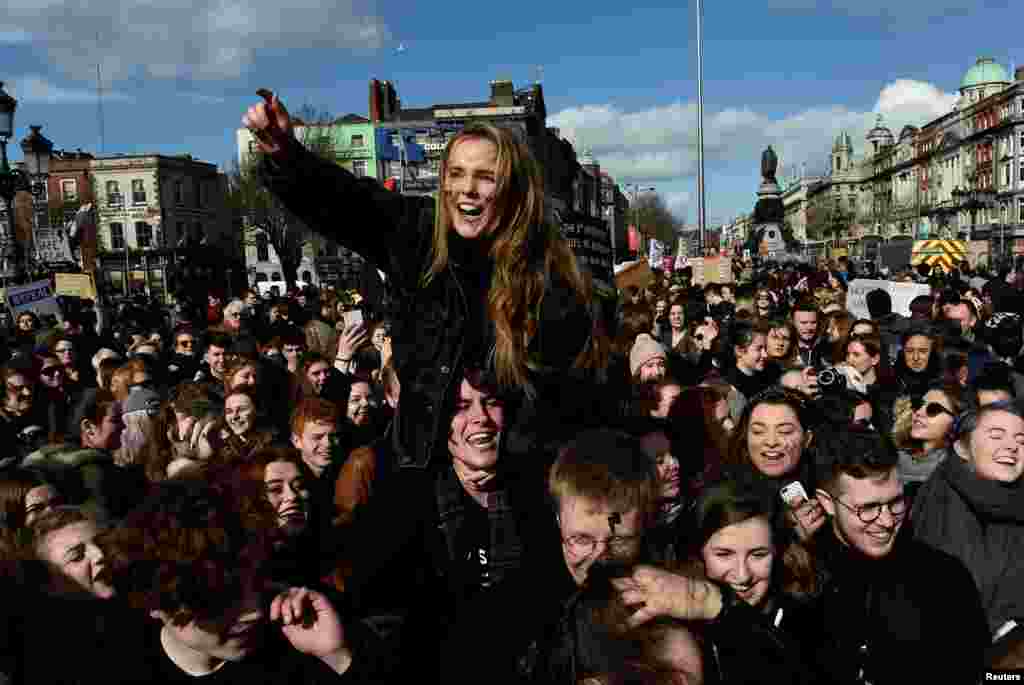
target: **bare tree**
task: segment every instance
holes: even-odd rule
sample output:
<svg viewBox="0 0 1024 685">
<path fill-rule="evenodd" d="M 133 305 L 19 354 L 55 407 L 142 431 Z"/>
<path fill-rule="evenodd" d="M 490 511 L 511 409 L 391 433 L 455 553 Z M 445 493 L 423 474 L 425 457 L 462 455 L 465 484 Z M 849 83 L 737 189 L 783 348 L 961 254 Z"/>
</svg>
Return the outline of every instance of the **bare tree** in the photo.
<svg viewBox="0 0 1024 685">
<path fill-rule="evenodd" d="M 646 237 L 655 239 L 666 245 L 673 245 L 676 235 L 682 224 L 669 210 L 662 197 L 658 194 L 653 192 L 639 195 L 629 211 L 629 220 L 637 225 L 639 231 Z"/>
<path fill-rule="evenodd" d="M 228 177 L 230 206 L 241 219 L 243 228 L 243 246 L 255 246 L 262 235 L 277 255 L 287 287 L 292 288 L 298 279 L 298 272 L 306 245 L 310 246 L 315 255 L 320 255 L 325 240 L 312 231 L 282 205 L 263 185 L 257 172 L 263 156 L 258 153 L 247 159 L 244 166 L 235 161 Z M 323 110 L 307 104 L 298 110 L 294 118 L 300 142 L 313 153 L 331 161 L 336 161 L 334 137 L 333 117 Z"/>
</svg>

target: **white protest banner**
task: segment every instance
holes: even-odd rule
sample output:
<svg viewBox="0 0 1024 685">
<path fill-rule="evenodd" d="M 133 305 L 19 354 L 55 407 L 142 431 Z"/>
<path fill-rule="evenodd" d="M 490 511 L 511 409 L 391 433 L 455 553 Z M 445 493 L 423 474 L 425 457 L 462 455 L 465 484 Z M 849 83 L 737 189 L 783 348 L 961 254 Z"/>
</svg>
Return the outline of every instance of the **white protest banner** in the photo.
<svg viewBox="0 0 1024 685">
<path fill-rule="evenodd" d="M 16 316 L 19 312 L 30 311 L 41 317 L 48 314 L 52 314 L 58 318 L 62 318 L 60 308 L 52 291 L 48 279 L 21 286 L 8 286 L 6 293 L 8 304 Z"/>
<path fill-rule="evenodd" d="M 927 284 L 899 283 L 881 280 L 857 279 L 850 282 L 847 294 L 846 306 L 848 311 L 857 318 L 871 319 L 866 302 L 866 295 L 873 290 L 881 289 L 889 293 L 892 300 L 892 312 L 906 316 L 910 316 L 910 302 L 919 295 L 930 295 L 930 288 Z"/>
</svg>

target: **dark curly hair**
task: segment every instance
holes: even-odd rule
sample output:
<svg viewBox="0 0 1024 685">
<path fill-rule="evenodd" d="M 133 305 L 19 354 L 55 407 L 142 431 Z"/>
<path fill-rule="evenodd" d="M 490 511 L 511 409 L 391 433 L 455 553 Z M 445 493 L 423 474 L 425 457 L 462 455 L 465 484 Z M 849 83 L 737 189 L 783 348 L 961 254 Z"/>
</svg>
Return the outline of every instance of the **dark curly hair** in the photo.
<svg viewBox="0 0 1024 685">
<path fill-rule="evenodd" d="M 240 493 L 241 483 L 210 482 L 197 478 L 165 481 L 156 485 L 141 506 L 131 513 L 122 524 L 102 536 L 101 546 L 109 551 L 114 586 L 131 607 L 148 612 L 164 612 L 175 626 L 184 626 L 193 621 L 219 622 L 248 592 L 264 590 L 265 575 L 261 570 L 269 554 L 273 541 L 269 535 L 274 529 L 271 508 L 257 504 L 266 499 L 253 493 Z"/>
</svg>

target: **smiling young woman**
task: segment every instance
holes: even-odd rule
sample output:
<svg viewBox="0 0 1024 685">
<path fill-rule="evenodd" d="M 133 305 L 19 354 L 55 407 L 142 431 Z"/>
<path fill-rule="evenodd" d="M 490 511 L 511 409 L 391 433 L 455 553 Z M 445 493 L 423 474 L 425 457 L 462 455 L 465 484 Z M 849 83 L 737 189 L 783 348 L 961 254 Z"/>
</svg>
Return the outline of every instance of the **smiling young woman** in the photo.
<svg viewBox="0 0 1024 685">
<path fill-rule="evenodd" d="M 1024 415 L 1014 402 L 998 402 L 961 415 L 948 455 L 917 493 L 911 518 L 916 538 L 961 560 L 971 573 L 979 587 L 994 641 L 1019 617 L 1024 604 L 1024 567 L 1020 562 L 1024 549 L 1024 506 L 1019 487 L 1024 469 Z"/>
<path fill-rule="evenodd" d="M 567 243 L 549 217 L 540 168 L 528 145 L 512 129 L 473 123 L 449 139 L 440 163 L 441 188 L 437 199 L 392 193 L 373 178 L 357 178 L 335 163 L 321 160 L 295 140 L 292 121 L 278 99 L 267 92 L 264 101 L 249 108 L 242 123 L 254 133 L 264 157 L 258 170 L 269 189 L 308 225 L 360 254 L 385 273 L 398 302 L 393 361 L 403 387 L 417 389 L 411 402 L 403 402 L 392 432 L 400 466 L 425 467 L 434 453 L 444 454 L 444 416 L 453 410 L 462 369 L 479 365 L 493 373 L 503 387 L 519 389 L 535 398 L 537 406 L 560 406 L 539 400 L 539 393 L 552 385 L 544 381 L 582 362 L 592 334 L 589 287 Z M 350 218 L 342 229 L 337 220 L 339 208 Z M 374 226 L 374 230 L 355 229 L 361 224 Z"/>
</svg>

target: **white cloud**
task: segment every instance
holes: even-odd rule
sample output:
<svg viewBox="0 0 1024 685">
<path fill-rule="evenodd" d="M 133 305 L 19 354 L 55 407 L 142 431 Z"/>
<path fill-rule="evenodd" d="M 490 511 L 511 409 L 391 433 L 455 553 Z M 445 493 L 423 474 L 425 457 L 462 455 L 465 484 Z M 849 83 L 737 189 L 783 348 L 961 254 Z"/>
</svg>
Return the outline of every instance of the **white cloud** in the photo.
<svg viewBox="0 0 1024 685">
<path fill-rule="evenodd" d="M 750 108 L 733 108 L 717 111 L 705 111 L 705 168 L 709 182 L 708 199 L 723 216 L 734 211 L 730 206 L 741 196 L 752 203 L 759 174 L 761 152 L 771 143 L 780 158 L 779 178 L 791 177 L 806 169 L 807 173 L 819 173 L 828 168 L 832 143 L 841 132 L 850 134 L 856 155 L 863 155 L 867 144 L 864 137 L 875 124 L 878 113 L 897 138 L 904 124 L 920 126 L 950 111 L 957 97 L 925 82 L 903 79 L 885 85 L 871 109 L 858 110 L 838 105 L 812 107 L 777 118 Z M 577 148 L 589 147 L 600 165 L 620 183 L 655 184 L 676 216 L 696 216 L 696 201 L 692 192 L 697 171 L 697 104 L 678 102 L 629 113 L 609 104 L 590 104 L 566 109 L 549 116 L 548 125 L 559 128 L 563 137 L 574 142 Z M 734 187 L 725 190 L 721 181 L 727 177 L 732 187 L 750 177 L 749 196 Z M 733 192 L 728 201 L 720 192 L 726 190 Z M 737 211 L 749 211 L 749 207 L 736 207 Z"/>
<path fill-rule="evenodd" d="M 749 108 L 705 111 L 705 148 L 706 170 L 757 171 L 762 150 L 770 143 L 780 156 L 781 174 L 790 175 L 800 170 L 805 162 L 811 172 L 825 165 L 835 137 L 841 132 L 849 133 L 854 142 L 855 152 L 862 155 L 865 145 L 864 137 L 880 112 L 896 137 L 904 124 L 921 125 L 949 111 L 957 96 L 942 91 L 931 84 L 912 80 L 898 80 L 884 87 L 872 109 L 860 111 L 837 105 L 812 107 L 778 119 Z M 678 102 L 627 113 L 612 105 L 584 105 L 563 110 L 549 117 L 549 125 L 560 128 L 563 136 L 581 146 L 590 147 L 603 168 L 621 182 L 662 182 L 681 181 L 697 173 L 697 113 L 695 104 Z"/>
<path fill-rule="evenodd" d="M 251 63 L 259 50 L 318 49 L 358 50 L 379 48 L 390 38 L 382 20 L 367 9 L 371 0 L 290 0 L 287 4 L 248 0 L 90 0 L 88 4 L 74 0 L 6 0 L 5 28 L 0 35 L 34 35 L 34 45 L 67 75 L 82 80 L 95 80 L 96 64 L 101 62 L 104 79 L 118 81 L 132 76 L 180 79 L 215 79 L 238 78 Z"/>
<path fill-rule="evenodd" d="M 55 105 L 78 104 L 88 104 L 95 103 L 97 99 L 96 90 L 59 86 L 41 76 L 30 75 L 17 78 L 13 83 L 5 85 L 5 89 L 22 104 L 46 104 Z M 135 98 L 125 93 L 107 91 L 103 93 L 104 101 L 128 103 L 135 103 Z"/>
</svg>

